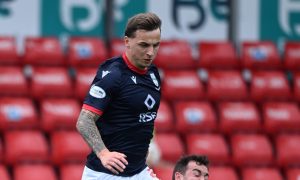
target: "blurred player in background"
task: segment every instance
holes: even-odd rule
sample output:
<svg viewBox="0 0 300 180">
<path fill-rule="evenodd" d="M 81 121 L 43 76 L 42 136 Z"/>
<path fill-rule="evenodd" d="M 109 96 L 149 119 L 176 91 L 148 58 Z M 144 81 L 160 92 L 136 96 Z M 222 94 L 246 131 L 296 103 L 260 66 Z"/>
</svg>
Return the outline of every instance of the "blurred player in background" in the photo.
<svg viewBox="0 0 300 180">
<path fill-rule="evenodd" d="M 174 168 L 173 174 L 172 176 L 172 180 L 208 180 L 209 176 L 208 168 L 209 164 L 209 161 L 207 157 L 206 156 L 194 155 L 188 155 L 190 156 L 185 156 L 178 160 Z"/>
<path fill-rule="evenodd" d="M 93 150 L 88 156 L 82 179 L 85 180 L 111 179 L 115 180 L 130 179 L 137 179 L 150 180 L 157 179 L 152 171 L 146 164 L 146 159 L 150 141 L 153 136 L 154 122 L 159 107 L 161 94 L 160 87 L 161 82 L 157 68 L 152 63 L 158 51 L 161 37 L 161 21 L 159 17 L 153 13 L 142 13 L 134 16 L 129 19 L 125 30 L 124 45 L 125 43 L 125 53 L 121 56 L 112 58 L 103 63 L 99 68 L 86 97 L 80 114 L 77 123 L 77 129 L 84 139 Z"/>
</svg>

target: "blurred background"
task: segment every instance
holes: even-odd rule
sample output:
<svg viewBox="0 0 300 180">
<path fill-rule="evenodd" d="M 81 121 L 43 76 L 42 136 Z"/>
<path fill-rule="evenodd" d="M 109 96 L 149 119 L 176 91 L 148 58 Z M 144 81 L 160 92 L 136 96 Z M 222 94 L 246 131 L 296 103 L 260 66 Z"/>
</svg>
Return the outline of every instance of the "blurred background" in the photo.
<svg viewBox="0 0 300 180">
<path fill-rule="evenodd" d="M 127 19 L 136 13 L 145 12 L 155 12 L 162 20 L 162 41 L 158 55 L 154 63 L 159 67 L 162 80 L 162 100 L 156 121 L 156 131 L 150 147 L 148 162 L 158 176 L 164 180 L 171 179 L 172 170 L 175 162 L 184 154 L 206 154 L 210 160 L 210 180 L 300 180 L 300 115 L 299 111 L 300 91 L 300 1 L 293 0 L 113 0 L 0 0 L 0 180 L 73 180 L 80 179 L 87 154 L 91 151 L 74 128 L 86 93 L 98 67 L 106 58 L 122 54 L 124 48 L 122 39 Z"/>
</svg>

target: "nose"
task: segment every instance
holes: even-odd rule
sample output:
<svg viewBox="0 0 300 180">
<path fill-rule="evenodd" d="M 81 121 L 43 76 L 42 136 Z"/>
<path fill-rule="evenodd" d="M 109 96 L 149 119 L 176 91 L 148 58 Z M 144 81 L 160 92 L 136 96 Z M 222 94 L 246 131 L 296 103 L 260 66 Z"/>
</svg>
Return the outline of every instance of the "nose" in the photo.
<svg viewBox="0 0 300 180">
<path fill-rule="evenodd" d="M 153 46 L 149 46 L 149 48 L 147 50 L 147 55 L 151 57 L 154 55 L 154 47 Z"/>
</svg>

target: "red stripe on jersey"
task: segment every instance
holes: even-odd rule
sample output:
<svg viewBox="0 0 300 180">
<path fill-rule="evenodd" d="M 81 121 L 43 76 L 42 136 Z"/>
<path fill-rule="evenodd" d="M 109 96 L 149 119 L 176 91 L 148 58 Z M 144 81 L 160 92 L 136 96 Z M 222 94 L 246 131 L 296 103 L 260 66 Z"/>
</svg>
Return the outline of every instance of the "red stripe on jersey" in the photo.
<svg viewBox="0 0 300 180">
<path fill-rule="evenodd" d="M 101 116 L 103 113 L 104 112 L 91 106 L 86 104 L 83 104 L 82 108 L 88 110 L 97 114 Z"/>
<path fill-rule="evenodd" d="M 143 70 L 139 69 L 131 63 L 125 53 L 124 52 L 122 56 L 125 62 L 129 68 L 130 69 L 135 72 L 139 73 L 140 74 L 146 74 L 147 72 L 147 68 L 146 68 Z"/>
</svg>

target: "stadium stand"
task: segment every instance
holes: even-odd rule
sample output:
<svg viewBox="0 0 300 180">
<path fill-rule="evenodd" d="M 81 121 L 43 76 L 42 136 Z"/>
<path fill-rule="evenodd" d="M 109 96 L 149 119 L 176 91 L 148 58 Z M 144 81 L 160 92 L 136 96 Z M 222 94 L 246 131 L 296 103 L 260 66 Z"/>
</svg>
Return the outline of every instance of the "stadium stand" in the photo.
<svg viewBox="0 0 300 180">
<path fill-rule="evenodd" d="M 68 51 L 67 56 L 68 62 L 71 66 L 76 67 L 84 67 L 82 66 L 88 67 L 92 67 L 97 66 L 107 58 L 108 53 L 104 43 L 102 39 L 94 37 L 71 37 L 68 44 Z"/>
<path fill-rule="evenodd" d="M 294 167 L 300 166 L 300 135 L 298 134 L 281 134 L 277 136 L 275 140 L 276 142 L 277 160 L 278 166 L 283 167 L 289 167 L 296 166 Z"/>
<path fill-rule="evenodd" d="M 56 180 L 58 179 L 54 169 L 52 166 L 44 164 L 21 164 L 23 165 L 18 165 L 14 168 L 13 172 L 14 180 L 42 180 L 40 179 L 47 180 Z"/>
<path fill-rule="evenodd" d="M 92 82 L 96 74 L 97 69 L 94 67 L 92 68 L 86 67 L 84 68 L 78 68 L 74 71 L 76 71 L 75 76 L 75 82 L 74 86 L 75 90 L 75 96 L 77 99 L 82 101 L 85 97 Z"/>
<path fill-rule="evenodd" d="M 0 65 L 20 65 L 20 59 L 17 50 L 16 42 L 15 37 L 9 36 L 0 36 Z"/>
<path fill-rule="evenodd" d="M 66 61 L 59 40 L 55 37 L 27 37 L 25 40 L 25 50 L 22 63 L 28 65 L 32 65 L 37 66 L 35 65 L 52 66 L 61 66 L 66 65 Z"/>
<path fill-rule="evenodd" d="M 219 102 L 217 108 L 218 106 L 219 120 L 219 127 L 221 132 L 225 134 L 231 134 L 245 132 L 251 132 L 256 133 L 261 131 L 262 127 L 262 122 L 258 108 L 256 107 L 254 103 L 250 102 Z"/>
<path fill-rule="evenodd" d="M 175 128 L 174 121 L 175 123 L 173 112 L 168 102 L 164 100 L 161 100 L 160 105 L 155 122 L 155 131 L 159 133 L 162 132 L 169 132 L 174 131 L 174 126 Z"/>
<path fill-rule="evenodd" d="M 242 176 L 243 180 L 283 180 L 283 178 L 281 174 L 279 169 L 275 168 L 257 168 L 253 167 L 255 168 L 244 168 L 242 171 Z"/>
<path fill-rule="evenodd" d="M 300 43 L 296 41 L 289 41 L 285 43 L 284 51 L 283 56 L 284 67 L 288 70 L 295 71 L 300 69 Z"/>
<path fill-rule="evenodd" d="M 63 165 L 59 170 L 60 170 L 60 180 L 80 180 L 81 178 L 84 166 L 84 164 L 65 164 L 67 165 Z"/>
<path fill-rule="evenodd" d="M 213 69 L 239 69 L 240 67 L 240 61 L 236 52 L 231 42 L 225 42 L 215 41 L 217 42 L 201 41 L 198 46 L 199 56 L 198 67 L 200 68 Z"/>
<path fill-rule="evenodd" d="M 239 177 L 235 169 L 229 166 L 211 166 L 209 170 L 209 180 L 223 180 L 225 176 L 227 180 L 239 180 Z"/>
</svg>

